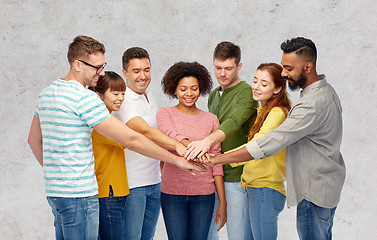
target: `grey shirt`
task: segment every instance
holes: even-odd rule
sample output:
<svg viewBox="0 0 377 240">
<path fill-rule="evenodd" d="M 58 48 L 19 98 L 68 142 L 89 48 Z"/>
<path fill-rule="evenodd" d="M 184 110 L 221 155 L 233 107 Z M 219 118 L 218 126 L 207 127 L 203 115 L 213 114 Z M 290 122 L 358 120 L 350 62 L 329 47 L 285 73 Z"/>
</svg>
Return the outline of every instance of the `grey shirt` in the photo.
<svg viewBox="0 0 377 240">
<path fill-rule="evenodd" d="M 298 205 L 304 198 L 308 199 L 315 204 L 321 207 L 330 208 L 337 206 L 345 178 L 345 167 L 340 150 L 340 146 L 342 137 L 342 111 L 339 98 L 331 85 L 327 83 L 324 75 L 321 75 L 322 80 L 315 82 L 308 86 L 301 92 L 302 96 L 298 102 L 293 107 L 289 113 L 287 118 L 278 128 L 269 131 L 267 135 L 256 140 L 248 143 L 246 147 L 251 156 L 258 160 L 271 156 L 286 147 L 287 200 L 288 207 Z"/>
</svg>

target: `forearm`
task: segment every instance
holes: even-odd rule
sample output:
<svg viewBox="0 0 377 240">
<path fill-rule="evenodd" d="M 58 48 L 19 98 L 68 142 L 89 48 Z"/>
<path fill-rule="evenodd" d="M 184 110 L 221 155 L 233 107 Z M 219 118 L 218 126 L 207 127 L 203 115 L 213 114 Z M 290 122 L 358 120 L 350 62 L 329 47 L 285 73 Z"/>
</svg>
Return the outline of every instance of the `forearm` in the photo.
<svg viewBox="0 0 377 240">
<path fill-rule="evenodd" d="M 28 138 L 28 143 L 35 157 L 42 167 L 43 165 L 43 152 L 42 135 L 39 118 L 35 115 L 34 115 L 30 129 L 30 130 Z"/>
<path fill-rule="evenodd" d="M 219 176 L 221 175 L 217 176 L 214 176 L 215 185 L 217 194 L 219 199 L 219 204 L 222 205 L 227 205 L 226 200 L 225 194 L 224 183 L 223 176 Z"/>
<path fill-rule="evenodd" d="M 95 126 L 95 129 L 102 134 L 110 138 L 128 148 L 139 153 L 152 158 L 166 162 L 174 164 L 177 160 L 177 156 L 160 147 L 152 141 L 140 134 L 134 131 L 122 123 L 114 117 L 110 117 L 99 124 Z"/>
<path fill-rule="evenodd" d="M 215 144 L 220 143 L 224 141 L 226 137 L 225 133 L 221 130 L 217 129 L 219 130 L 216 130 L 202 140 L 205 141 L 210 144 L 209 145 L 210 147 L 214 145 Z"/>
<path fill-rule="evenodd" d="M 150 130 L 149 130 L 143 135 L 154 142 L 158 145 L 168 150 L 172 150 L 174 151 L 178 148 L 181 143 L 174 139 L 166 135 L 158 129 L 151 127 L 150 126 Z"/>
<path fill-rule="evenodd" d="M 244 147 L 234 151 L 221 155 L 211 158 L 211 162 L 213 165 L 222 164 L 227 164 L 241 162 L 249 161 L 254 159 L 249 153 L 246 148 L 247 147 Z"/>
</svg>

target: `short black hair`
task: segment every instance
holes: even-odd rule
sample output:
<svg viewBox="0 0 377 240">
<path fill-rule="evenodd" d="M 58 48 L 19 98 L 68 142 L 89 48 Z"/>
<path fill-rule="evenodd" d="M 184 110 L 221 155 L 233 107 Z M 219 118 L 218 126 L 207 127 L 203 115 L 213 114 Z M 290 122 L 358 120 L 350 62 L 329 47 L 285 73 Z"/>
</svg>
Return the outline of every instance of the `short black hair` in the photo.
<svg viewBox="0 0 377 240">
<path fill-rule="evenodd" d="M 287 40 L 281 44 L 281 49 L 282 49 L 284 53 L 290 53 L 295 52 L 296 55 L 302 56 L 308 58 L 314 65 L 315 66 L 316 65 L 317 53 L 316 47 L 313 41 L 310 41 L 312 40 L 301 37 L 297 37 L 289 40 Z"/>
<path fill-rule="evenodd" d="M 162 79 L 161 84 L 163 88 L 163 92 L 171 97 L 176 98 L 175 93 L 178 83 L 182 78 L 189 77 L 194 77 L 198 80 L 200 95 L 205 95 L 211 92 L 212 86 L 212 79 L 207 69 L 202 65 L 196 62 L 178 62 L 171 66 L 167 71 Z"/>
<path fill-rule="evenodd" d="M 122 63 L 123 69 L 127 71 L 128 65 L 130 60 L 134 58 L 140 58 L 138 59 L 147 58 L 150 63 L 150 58 L 148 53 L 145 49 L 138 47 L 134 47 L 127 49 L 124 53 L 122 59 Z"/>
</svg>

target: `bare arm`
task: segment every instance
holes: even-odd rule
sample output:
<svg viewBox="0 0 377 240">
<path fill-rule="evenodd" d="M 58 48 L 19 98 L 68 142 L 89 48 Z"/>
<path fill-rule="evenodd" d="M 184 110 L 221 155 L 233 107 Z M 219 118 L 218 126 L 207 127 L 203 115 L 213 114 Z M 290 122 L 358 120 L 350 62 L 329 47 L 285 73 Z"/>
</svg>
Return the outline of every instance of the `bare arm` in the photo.
<svg viewBox="0 0 377 240">
<path fill-rule="evenodd" d="M 98 132 L 130 149 L 146 156 L 162 161 L 176 165 L 184 170 L 201 172 L 205 171 L 204 167 L 200 166 L 199 164 L 195 164 L 175 155 L 160 147 L 147 138 L 140 134 L 134 131 L 125 125 L 120 121 L 111 115 L 110 117 L 98 124 L 94 127 Z"/>
<path fill-rule="evenodd" d="M 149 124 L 142 118 L 138 116 L 133 118 L 126 123 L 127 126 L 133 130 L 143 135 L 158 145 L 168 150 L 172 150 L 177 152 L 180 157 L 184 155 L 186 151 L 186 147 L 182 144 L 176 140 L 164 134 L 163 132 L 156 128 L 149 126 Z"/>
<path fill-rule="evenodd" d="M 188 160 L 192 160 L 197 157 L 199 158 L 209 151 L 210 147 L 214 145 L 215 144 L 220 143 L 225 140 L 225 133 L 221 130 L 217 129 L 209 135 L 203 139 L 199 141 L 195 141 L 189 144 L 186 154 L 184 155 Z"/>
<path fill-rule="evenodd" d="M 227 220 L 227 212 L 226 210 L 227 204 L 225 196 L 224 183 L 223 176 L 219 175 L 218 176 L 214 176 L 215 184 L 217 193 L 219 200 L 219 206 L 216 213 L 216 224 L 218 224 L 220 218 L 220 224 L 218 229 L 216 230 L 218 231 L 224 226 Z"/>
<path fill-rule="evenodd" d="M 204 163 L 207 165 L 211 166 L 219 164 L 228 164 L 232 163 L 241 162 L 252 160 L 254 159 L 249 153 L 246 148 L 247 147 L 243 147 L 239 149 L 225 154 L 214 157 L 211 157 L 211 159 L 210 163 Z"/>
<path fill-rule="evenodd" d="M 35 114 L 34 116 L 31 125 L 29 134 L 28 139 L 28 143 L 36 159 L 37 159 L 41 166 L 43 166 L 43 153 L 42 136 L 42 132 L 41 130 L 39 116 L 38 118 Z"/>
</svg>

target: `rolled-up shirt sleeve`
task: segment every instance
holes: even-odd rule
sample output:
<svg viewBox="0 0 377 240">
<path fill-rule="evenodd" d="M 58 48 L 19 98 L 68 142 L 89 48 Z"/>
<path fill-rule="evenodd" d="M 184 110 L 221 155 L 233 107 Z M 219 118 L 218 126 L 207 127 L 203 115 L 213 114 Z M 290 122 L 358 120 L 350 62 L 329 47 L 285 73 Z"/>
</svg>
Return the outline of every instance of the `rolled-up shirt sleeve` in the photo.
<svg viewBox="0 0 377 240">
<path fill-rule="evenodd" d="M 320 123 L 321 113 L 316 113 L 314 107 L 312 107 L 310 103 L 306 102 L 300 102 L 295 105 L 289 113 L 287 118 L 280 126 L 275 129 L 271 130 L 264 136 L 257 139 L 246 144 L 246 147 L 249 153 L 254 159 L 259 160 L 271 156 L 295 142 L 311 133 L 315 131 L 318 127 Z"/>
</svg>

